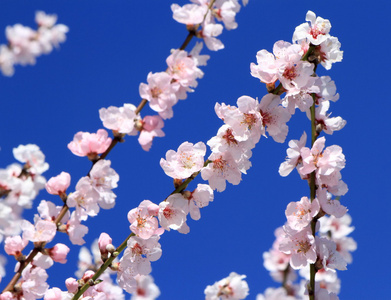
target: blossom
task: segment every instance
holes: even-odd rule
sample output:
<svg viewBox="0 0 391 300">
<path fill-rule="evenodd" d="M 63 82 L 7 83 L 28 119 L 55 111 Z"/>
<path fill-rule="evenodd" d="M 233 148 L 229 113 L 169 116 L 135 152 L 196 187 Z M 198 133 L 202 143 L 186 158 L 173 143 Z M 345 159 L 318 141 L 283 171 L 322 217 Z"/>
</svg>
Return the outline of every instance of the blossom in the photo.
<svg viewBox="0 0 391 300">
<path fill-rule="evenodd" d="M 141 83 L 139 87 L 139 93 L 141 98 L 145 99 L 149 101 L 149 105 L 151 109 L 159 113 L 160 116 L 164 119 L 168 119 L 173 117 L 173 112 L 172 107 L 177 103 L 178 99 L 176 93 L 180 87 L 180 84 L 171 84 L 172 77 L 168 73 L 164 72 L 154 73 L 150 72 L 147 77 L 148 84 Z"/>
<path fill-rule="evenodd" d="M 308 11 L 306 15 L 306 21 L 309 21 L 311 25 L 304 23 L 296 27 L 292 40 L 295 42 L 303 39 L 307 39 L 314 45 L 318 45 L 325 41 L 330 35 L 329 34 L 331 27 L 329 20 L 318 17 L 312 11 Z"/>
<path fill-rule="evenodd" d="M 240 183 L 241 179 L 241 173 L 237 164 L 229 152 L 224 152 L 222 153 L 212 153 L 207 160 L 211 161 L 208 165 L 201 170 L 201 176 L 203 180 L 208 180 L 209 185 L 212 189 L 216 189 L 220 192 L 224 191 L 226 187 L 226 180 L 232 184 L 236 185 Z"/>
<path fill-rule="evenodd" d="M 182 227 L 182 226 L 186 221 L 186 217 L 189 212 L 188 202 L 181 194 L 178 193 L 171 195 L 164 201 L 159 204 L 159 212 L 158 216 L 160 224 L 164 229 L 168 230 L 172 229 L 177 230 Z"/>
<path fill-rule="evenodd" d="M 131 224 L 129 229 L 138 236 L 144 239 L 150 239 L 153 235 L 157 234 L 161 234 L 165 231 L 158 228 L 158 221 L 156 217 L 151 213 L 154 209 L 151 210 L 147 208 L 155 205 L 149 200 L 143 200 L 138 207 L 133 209 L 128 212 L 128 219 Z"/>
<path fill-rule="evenodd" d="M 282 143 L 284 142 L 288 132 L 288 127 L 286 124 L 289 120 L 291 116 L 289 112 L 283 107 L 279 105 L 281 101 L 279 96 L 269 93 L 262 98 L 259 105 L 260 113 L 262 116 L 262 122 L 267 131 L 273 138 L 277 142 Z"/>
<path fill-rule="evenodd" d="M 286 215 L 289 227 L 295 230 L 301 230 L 310 224 L 314 216 L 316 216 L 320 209 L 319 201 L 315 198 L 312 202 L 306 197 L 302 197 L 300 201 L 296 202 L 290 202 L 287 207 L 285 211 L 285 215 Z"/>
<path fill-rule="evenodd" d="M 160 237 L 155 235 L 147 239 L 143 239 L 139 237 L 130 237 L 127 243 L 127 247 L 121 260 L 120 264 L 123 266 L 130 266 L 136 274 L 147 275 L 152 271 L 150 262 L 158 260 L 161 256 L 162 252 L 161 247 L 158 241 Z"/>
<path fill-rule="evenodd" d="M 22 280 L 21 287 L 23 291 L 23 295 L 25 299 L 35 299 L 43 297 L 46 291 L 49 287 L 46 281 L 48 277 L 48 275 L 45 270 L 39 267 L 33 267 L 32 264 L 28 264 L 22 272 Z"/>
<path fill-rule="evenodd" d="M 204 292 L 206 296 L 205 299 L 208 300 L 237 300 L 246 298 L 248 294 L 249 290 L 247 282 L 243 280 L 247 276 L 243 275 L 240 275 L 232 271 L 229 276 L 219 281 L 212 285 L 207 286 Z"/>
<path fill-rule="evenodd" d="M 13 154 L 16 159 L 21 162 L 26 164 L 28 169 L 30 167 L 31 172 L 35 174 L 41 174 L 47 170 L 48 170 L 49 166 L 45 161 L 45 156 L 37 145 L 31 144 L 25 145 L 20 145 L 16 148 L 13 149 Z"/>
<path fill-rule="evenodd" d="M 188 142 L 183 142 L 178 148 L 177 153 L 173 150 L 167 151 L 166 155 L 166 159 L 161 158 L 160 165 L 166 174 L 172 178 L 183 179 L 190 177 L 194 173 L 199 171 L 203 167 L 204 163 L 204 158 L 206 151 L 206 147 L 203 142 L 199 142 L 194 145 Z"/>
<path fill-rule="evenodd" d="M 141 122 L 142 124 L 142 128 L 139 136 L 138 141 L 144 150 L 147 151 L 151 148 L 154 137 L 165 137 L 165 133 L 161 130 L 164 126 L 164 122 L 162 118 L 158 115 L 154 115 L 156 116 L 145 116 Z"/>
<path fill-rule="evenodd" d="M 61 174 L 55 177 L 53 177 L 47 182 L 45 186 L 48 193 L 51 194 L 56 195 L 60 195 L 64 194 L 67 188 L 69 187 L 71 178 L 69 173 L 65 172 L 61 172 Z"/>
<path fill-rule="evenodd" d="M 135 122 L 141 118 L 135 113 L 136 107 L 132 104 L 125 103 L 122 107 L 111 106 L 107 108 L 101 108 L 99 111 L 99 115 L 102 122 L 105 127 L 114 131 L 124 134 L 132 135 L 136 135 L 138 131 L 136 130 L 135 126 Z"/>
<path fill-rule="evenodd" d="M 281 163 L 280 167 L 279 168 L 279 174 L 284 177 L 290 174 L 293 169 L 298 165 L 301 160 L 301 148 L 305 147 L 307 136 L 305 132 L 301 136 L 300 140 L 292 140 L 288 142 L 289 147 L 287 150 L 287 158 L 285 162 Z"/>
<path fill-rule="evenodd" d="M 279 250 L 287 254 L 291 254 L 290 260 L 290 264 L 292 268 L 297 269 L 304 268 L 310 263 L 315 263 L 317 257 L 315 247 L 315 241 L 314 237 L 311 232 L 311 229 L 307 227 L 300 231 L 296 231 L 292 229 L 288 226 L 284 226 L 285 235 L 284 239 L 280 243 Z"/>
<path fill-rule="evenodd" d="M 73 141 L 68 144 L 68 148 L 74 154 L 78 156 L 88 156 L 94 158 L 98 155 L 106 151 L 110 145 L 112 140 L 108 135 L 107 131 L 103 129 L 99 129 L 96 134 L 94 133 L 82 132 L 78 132 L 74 137 Z"/>
<path fill-rule="evenodd" d="M 157 298 L 160 294 L 160 290 L 154 282 L 153 277 L 150 275 L 137 275 L 135 278 L 137 282 L 137 287 L 136 291 L 132 295 L 131 300 L 153 300 Z"/>
<path fill-rule="evenodd" d="M 35 224 L 36 225 L 31 224 L 29 221 L 25 220 L 22 221 L 21 227 L 23 231 L 23 238 L 32 242 L 50 242 L 54 237 L 56 233 L 57 229 L 56 225 L 53 221 L 43 220 L 39 219 Z"/>
<path fill-rule="evenodd" d="M 22 255 L 21 251 L 25 248 L 28 243 L 28 240 L 24 239 L 23 240 L 21 236 L 15 236 L 11 237 L 7 237 L 5 240 L 5 244 L 4 246 L 5 252 L 9 255 L 18 256 Z"/>
</svg>

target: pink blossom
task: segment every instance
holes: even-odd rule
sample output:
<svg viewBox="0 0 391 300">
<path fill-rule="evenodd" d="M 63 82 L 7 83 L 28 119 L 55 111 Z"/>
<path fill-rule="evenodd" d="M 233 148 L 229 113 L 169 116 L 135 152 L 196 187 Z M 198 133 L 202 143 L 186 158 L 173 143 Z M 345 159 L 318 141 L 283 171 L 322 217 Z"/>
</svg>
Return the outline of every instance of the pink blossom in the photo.
<svg viewBox="0 0 391 300">
<path fill-rule="evenodd" d="M 55 287 L 47 290 L 44 296 L 44 300 L 71 300 L 74 295 L 66 292 L 61 291 L 60 289 Z"/>
<path fill-rule="evenodd" d="M 105 209 L 110 209 L 114 207 L 115 203 L 116 195 L 111 191 L 118 186 L 119 176 L 117 172 L 111 167 L 111 161 L 102 159 L 95 163 L 90 172 L 90 176 L 92 188 L 99 194 L 99 198 L 97 199 L 99 206 Z"/>
<path fill-rule="evenodd" d="M 122 267 L 132 267 L 134 274 L 147 275 L 152 271 L 150 262 L 158 260 L 161 256 L 162 252 L 160 244 L 158 243 L 159 237 L 155 235 L 147 239 L 143 239 L 139 237 L 132 237 L 128 240 L 127 245 L 123 258 L 121 262 Z"/>
<path fill-rule="evenodd" d="M 204 298 L 207 300 L 216 300 L 220 299 L 229 300 L 238 300 L 246 298 L 249 292 L 249 288 L 247 283 L 244 279 L 247 275 L 240 275 L 232 271 L 229 276 L 219 281 L 212 285 L 207 286 L 204 292 L 206 297 Z"/>
<path fill-rule="evenodd" d="M 244 141 L 250 139 L 254 146 L 259 140 L 261 135 L 264 134 L 264 128 L 262 122 L 262 116 L 259 110 L 259 102 L 251 97 L 247 96 L 241 96 L 237 101 L 238 107 L 228 106 L 224 104 L 220 104 L 216 103 L 215 107 L 215 111 L 219 118 L 223 119 L 225 123 L 229 125 L 232 128 L 235 139 L 239 141 Z"/>
<path fill-rule="evenodd" d="M 174 50 L 170 56 L 166 60 L 168 67 L 167 71 L 172 77 L 174 81 L 179 83 L 180 87 L 177 93 L 178 99 L 186 99 L 187 97 L 186 92 L 190 92 L 194 91 L 189 87 L 197 87 L 197 83 L 196 78 L 203 78 L 203 72 L 197 67 L 196 62 L 193 58 L 189 57 L 188 53 L 183 50 Z"/>
<path fill-rule="evenodd" d="M 28 169 L 30 167 L 32 174 L 41 174 L 46 171 L 49 167 L 48 163 L 45 162 L 45 156 L 37 145 L 31 144 L 25 145 L 20 145 L 16 148 L 13 149 L 13 154 L 16 159 L 21 162 L 26 164 Z"/>
<path fill-rule="evenodd" d="M 311 232 L 311 229 L 308 227 L 300 231 L 296 231 L 292 229 L 288 226 L 284 226 L 285 235 L 284 239 L 280 243 L 279 250 L 287 254 L 291 254 L 290 262 L 291 268 L 298 269 L 306 267 L 310 263 L 315 263 L 317 257 L 315 249 L 315 240 Z"/>
<path fill-rule="evenodd" d="M 333 241 L 325 237 L 316 237 L 316 246 L 318 257 L 317 259 L 321 261 L 322 265 L 325 270 L 346 270 L 346 262 L 341 255 L 337 250 L 337 244 Z"/>
<path fill-rule="evenodd" d="M 47 182 L 45 186 L 48 193 L 51 194 L 56 195 L 60 195 L 64 194 L 67 188 L 69 187 L 71 178 L 69 173 L 65 172 L 61 172 L 61 174 L 55 177 L 50 178 L 48 182 Z"/>
<path fill-rule="evenodd" d="M 337 199 L 333 200 L 331 199 L 331 195 L 327 193 L 328 192 L 324 189 L 318 189 L 317 192 L 317 198 L 318 198 L 323 211 L 328 214 L 336 217 L 339 218 L 345 215 L 347 211 L 347 209 L 345 206 L 341 205 L 340 201 Z"/>
<path fill-rule="evenodd" d="M 166 159 L 161 158 L 160 165 L 166 174 L 172 178 L 183 179 L 190 177 L 194 173 L 199 171 L 203 167 L 204 163 L 204 158 L 206 151 L 206 147 L 203 142 L 199 142 L 194 145 L 188 142 L 183 142 L 178 148 L 177 153 L 173 150 L 167 151 L 166 155 Z"/>
<path fill-rule="evenodd" d="M 154 115 L 156 116 L 145 116 L 142 121 L 142 128 L 138 140 L 143 149 L 143 150 L 147 151 L 151 148 L 154 137 L 164 137 L 165 133 L 161 130 L 164 126 L 164 122 L 162 118 L 158 115 Z"/>
<path fill-rule="evenodd" d="M 122 107 L 111 106 L 107 108 L 100 108 L 99 113 L 100 118 L 103 123 L 104 127 L 123 134 L 134 135 L 138 132 L 135 127 L 135 121 L 140 120 L 140 116 L 135 114 L 136 107 L 132 104 L 125 103 Z"/>
<path fill-rule="evenodd" d="M 220 192 L 224 191 L 226 187 L 226 180 L 232 184 L 237 185 L 241 182 L 241 173 L 239 169 L 237 164 L 229 152 L 224 152 L 222 153 L 212 153 L 208 158 L 211 162 L 205 167 L 201 171 L 201 175 L 203 180 L 208 180 L 209 185 L 212 189 L 216 189 Z"/>
<path fill-rule="evenodd" d="M 177 103 L 178 99 L 176 93 L 181 85 L 177 84 L 171 84 L 171 77 L 167 72 L 153 73 L 149 72 L 147 79 L 148 84 L 142 83 L 140 84 L 139 89 L 140 96 L 144 99 L 148 100 L 150 105 L 151 109 L 159 113 L 160 116 L 164 119 L 168 119 L 173 117 L 173 112 L 172 107 Z"/>
<path fill-rule="evenodd" d="M 49 287 L 46 281 L 48 277 L 48 275 L 45 270 L 39 267 L 33 267 L 30 263 L 22 272 L 22 281 L 21 286 L 23 293 L 25 299 L 33 299 L 42 298 Z"/>
<path fill-rule="evenodd" d="M 67 224 L 67 233 L 69 236 L 70 240 L 72 244 L 81 245 L 85 243 L 84 238 L 83 240 L 84 235 L 88 233 L 88 227 L 84 225 L 80 224 L 81 220 L 77 218 L 75 212 L 73 212 L 70 219 Z"/>
<path fill-rule="evenodd" d="M 322 43 L 330 36 L 329 33 L 331 26 L 329 20 L 318 17 L 312 11 L 308 11 L 306 15 L 306 21 L 309 21 L 311 25 L 304 23 L 296 27 L 292 40 L 295 42 L 303 39 L 307 39 L 311 43 L 314 45 L 318 45 Z"/>
<path fill-rule="evenodd" d="M 209 24 L 204 24 L 204 25 L 200 34 L 201 36 L 204 40 L 205 44 L 209 50 L 213 51 L 217 51 L 222 49 L 224 48 L 224 44 L 219 40 L 215 38 L 221 34 L 223 30 L 223 26 L 220 24 L 207 23 Z"/>
<path fill-rule="evenodd" d="M 304 132 L 301 137 L 300 140 L 292 140 L 288 142 L 289 147 L 287 150 L 287 158 L 285 162 L 281 163 L 280 167 L 279 168 L 279 174 L 284 177 L 290 174 L 293 169 L 301 162 L 301 149 L 305 146 L 307 137 L 306 133 Z"/>
<path fill-rule="evenodd" d="M 329 37 L 328 39 L 319 45 L 317 50 L 320 54 L 319 57 L 321 57 L 321 63 L 323 67 L 327 70 L 331 69 L 333 63 L 337 62 L 341 62 L 343 58 L 343 51 L 340 50 L 341 44 L 338 39 L 339 38 L 333 37 Z"/>
<path fill-rule="evenodd" d="M 330 106 L 330 102 L 328 101 L 321 101 L 317 107 L 315 109 L 315 121 L 317 126 L 326 133 L 331 135 L 334 131 L 338 131 L 342 129 L 343 129 L 346 124 L 346 120 L 345 120 L 340 117 L 330 117 L 331 113 L 328 113 L 329 108 Z M 307 111 L 307 116 L 310 120 L 311 118 L 310 113 L 311 112 Z"/>
<path fill-rule="evenodd" d="M 188 204 L 188 200 L 184 198 L 181 194 L 177 193 L 177 194 L 170 195 L 167 199 L 159 204 L 160 209 L 158 216 L 160 224 L 163 228 L 169 231 L 171 227 L 171 229 L 177 230 L 182 227 L 182 226 L 186 221 L 186 217 L 189 212 Z"/>
<path fill-rule="evenodd" d="M 172 4 L 171 9 L 173 13 L 173 17 L 177 22 L 188 25 L 193 25 L 202 23 L 203 20 L 208 8 L 204 5 L 201 6 L 196 4 L 185 4 L 185 5 L 181 7 L 177 4 Z"/>
<path fill-rule="evenodd" d="M 313 218 L 319 213 L 320 207 L 318 199 L 316 197 L 312 202 L 306 197 L 302 197 L 300 201 L 296 202 L 291 202 L 289 203 L 285 212 L 289 226 L 295 230 L 301 230 L 310 224 Z"/>
<path fill-rule="evenodd" d="M 160 294 L 160 290 L 154 282 L 153 277 L 150 275 L 138 275 L 134 278 L 137 280 L 137 287 L 136 291 L 132 295 L 131 300 L 153 300 L 157 298 Z"/>
<path fill-rule="evenodd" d="M 55 246 L 47 250 L 50 256 L 55 262 L 59 262 L 60 263 L 65 264 L 67 261 L 66 257 L 70 250 L 66 245 L 61 243 L 57 243 Z"/>
<path fill-rule="evenodd" d="M 23 231 L 23 238 L 32 242 L 49 242 L 53 239 L 55 235 L 57 230 L 57 226 L 52 221 L 44 220 L 39 220 L 33 225 L 29 222 L 27 220 L 23 220 L 21 226 L 21 227 Z"/>
<path fill-rule="evenodd" d="M 97 155 L 106 151 L 110 145 L 112 140 L 108 135 L 107 131 L 103 129 L 99 129 L 96 134 L 94 133 L 82 132 L 78 132 L 74 137 L 73 141 L 68 144 L 68 148 L 70 149 L 72 153 L 78 156 L 88 156 L 94 159 Z"/>
<path fill-rule="evenodd" d="M 264 293 L 265 294 L 258 294 L 256 298 L 256 300 L 296 300 L 297 298 L 293 296 L 287 294 L 287 292 L 285 288 L 281 287 L 279 288 L 267 288 Z"/>
<path fill-rule="evenodd" d="M 279 96 L 269 93 L 262 98 L 259 105 L 260 113 L 262 116 L 262 122 L 267 131 L 273 138 L 275 142 L 283 143 L 285 140 L 288 133 L 288 127 L 286 124 L 289 120 L 291 116 L 287 109 L 279 105 L 281 101 Z"/>
<path fill-rule="evenodd" d="M 76 186 L 75 192 L 71 193 L 67 198 L 67 203 L 68 207 L 76 207 L 75 215 L 78 219 L 82 219 L 85 215 L 92 216 L 92 217 L 97 215 L 100 209 L 98 205 L 99 192 L 93 188 L 91 179 L 87 176 L 81 178 L 78 182 Z"/>
<path fill-rule="evenodd" d="M 14 236 L 12 237 L 8 237 L 5 239 L 5 243 L 4 247 L 5 251 L 8 255 L 12 255 L 17 257 L 23 254 L 20 252 L 25 248 L 28 243 L 28 240 L 20 238 L 22 237 L 20 236 Z"/>
<path fill-rule="evenodd" d="M 148 208 L 153 203 L 149 200 L 145 200 L 140 203 L 138 208 L 131 209 L 128 213 L 128 219 L 131 224 L 130 226 L 130 230 L 143 239 L 148 239 L 152 236 L 156 234 L 161 234 L 165 231 L 158 228 L 158 222 L 157 218 L 150 214 Z"/>
</svg>

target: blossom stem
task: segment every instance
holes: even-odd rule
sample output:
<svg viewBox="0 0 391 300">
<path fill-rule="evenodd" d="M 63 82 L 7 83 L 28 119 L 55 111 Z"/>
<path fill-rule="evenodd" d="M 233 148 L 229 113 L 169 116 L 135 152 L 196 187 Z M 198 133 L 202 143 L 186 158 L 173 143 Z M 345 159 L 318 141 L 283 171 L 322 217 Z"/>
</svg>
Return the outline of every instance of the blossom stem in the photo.
<svg viewBox="0 0 391 300">
<path fill-rule="evenodd" d="M 316 96 L 313 92 L 312 96 L 313 100 L 313 103 L 310 109 L 311 117 L 311 148 L 315 142 L 317 137 L 315 119 L 315 104 Z M 315 278 L 316 272 L 315 263 L 311 264 L 310 265 L 310 281 L 308 289 L 309 299 L 311 300 L 315 300 Z M 310 198 L 311 202 L 315 199 L 316 195 L 316 184 L 315 171 L 310 174 Z M 311 222 L 311 228 L 312 234 L 315 239 L 315 230 L 317 219 L 313 218 Z M 307 53 L 310 52 L 309 50 Z"/>
</svg>

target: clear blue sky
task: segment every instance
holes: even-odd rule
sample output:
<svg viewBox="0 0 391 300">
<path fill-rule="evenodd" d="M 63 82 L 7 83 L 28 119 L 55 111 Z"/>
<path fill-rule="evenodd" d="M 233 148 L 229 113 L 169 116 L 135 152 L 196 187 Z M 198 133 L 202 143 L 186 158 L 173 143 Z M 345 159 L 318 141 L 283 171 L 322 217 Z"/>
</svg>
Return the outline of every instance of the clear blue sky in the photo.
<svg viewBox="0 0 391 300">
<path fill-rule="evenodd" d="M 341 200 L 349 209 L 356 230 L 352 234 L 359 246 L 347 271 L 339 272 L 342 286 L 339 299 L 391 299 L 389 288 L 391 262 L 388 258 L 388 250 L 391 245 L 389 219 L 390 209 L 389 174 L 391 137 L 389 129 L 391 106 L 387 90 L 390 79 L 388 52 L 391 45 L 389 37 L 391 3 L 385 1 L 324 1 L 275 1 L 251 0 L 237 17 L 238 29 L 224 32 L 221 38 L 227 48 L 211 55 L 208 65 L 203 68 L 205 75 L 194 93 L 174 107 L 174 118 L 167 121 L 164 129 L 166 137 L 155 140 L 150 152 L 144 152 L 133 137 L 129 137 L 109 154 L 113 167 L 120 175 L 116 207 L 88 221 L 90 232 L 86 238 L 87 246 L 104 231 L 110 234 L 118 246 L 128 234 L 127 212 L 146 198 L 158 204 L 173 190 L 171 178 L 167 177 L 159 166 L 159 161 L 169 149 L 176 149 L 183 142 L 205 142 L 215 135 L 222 123 L 215 115 L 213 107 L 217 101 L 235 105 L 237 98 L 243 95 L 261 98 L 266 92 L 264 85 L 250 75 L 250 63 L 255 61 L 256 52 L 264 48 L 271 52 L 274 42 L 281 39 L 290 41 L 295 27 L 303 22 L 308 9 L 332 22 L 331 34 L 339 38 L 344 52 L 344 62 L 335 64 L 329 73 L 320 67 L 320 74 L 333 77 L 341 99 L 332 106 L 333 116 L 341 116 L 348 121 L 345 129 L 326 138 L 328 145 L 337 144 L 343 148 L 347 163 L 342 175 L 350 190 Z M 185 27 L 173 20 L 169 1 L 161 0 L 127 1 L 51 1 L 47 0 L 29 1 L 1 1 L 0 30 L 16 23 L 33 26 L 35 10 L 58 14 L 59 22 L 70 27 L 67 41 L 51 54 L 39 57 L 35 66 L 17 67 L 12 78 L 1 77 L 0 161 L 3 168 L 13 162 L 12 149 L 20 144 L 34 143 L 40 146 L 51 168 L 44 175 L 49 178 L 65 170 L 71 174 L 73 188 L 79 178 L 87 173 L 90 165 L 87 159 L 74 156 L 66 147 L 75 133 L 81 131 L 95 132 L 102 127 L 98 112 L 101 107 L 120 106 L 124 103 L 139 103 L 138 85 L 146 81 L 147 73 L 165 70 L 170 49 L 180 47 L 187 33 Z M 263 267 L 262 253 L 270 248 L 274 239 L 273 230 L 285 222 L 284 210 L 287 204 L 309 194 L 307 186 L 294 171 L 285 179 L 276 172 L 285 155 L 287 143 L 279 144 L 263 137 L 253 152 L 252 167 L 239 186 L 229 186 L 224 193 L 215 193 L 215 201 L 201 212 L 201 220 L 188 222 L 191 232 L 186 236 L 173 231 L 163 234 L 161 241 L 163 257 L 152 265 L 154 278 L 162 293 L 160 299 L 202 299 L 204 288 L 234 271 L 246 275 L 250 290 L 249 300 L 270 286 L 277 286 Z M 64 280 L 73 275 L 79 249 L 73 248 L 67 265 L 60 265 L 51 271 L 50 283 L 64 289 Z M 299 138 L 304 129 L 309 133 L 309 123 L 304 114 L 296 113 L 289 123 L 290 129 L 287 140 Z M 59 200 L 42 192 L 36 200 Z M 5 34 L 0 34 L 0 43 L 5 43 Z M 30 219 L 34 211 L 26 214 Z M 150 113 L 149 108 L 141 114 Z"/>
</svg>

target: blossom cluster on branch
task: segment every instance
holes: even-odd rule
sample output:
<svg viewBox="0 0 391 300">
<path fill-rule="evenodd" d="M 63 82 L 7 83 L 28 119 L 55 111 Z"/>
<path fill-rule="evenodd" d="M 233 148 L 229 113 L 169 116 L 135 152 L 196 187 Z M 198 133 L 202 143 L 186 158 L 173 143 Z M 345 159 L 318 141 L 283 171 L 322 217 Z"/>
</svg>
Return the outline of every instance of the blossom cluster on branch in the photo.
<svg viewBox="0 0 391 300">
<path fill-rule="evenodd" d="M 310 197 L 304 196 L 298 201 L 289 203 L 285 211 L 287 223 L 275 231 L 276 240 L 271 250 L 263 254 L 265 266 L 275 281 L 283 283 L 281 288 L 268 288 L 264 294 L 257 295 L 258 300 L 287 299 L 338 299 L 340 281 L 335 270 L 344 270 L 352 260 L 350 252 L 356 249 L 355 241 L 347 235 L 353 230 L 346 206 L 340 205 L 340 197 L 346 194 L 348 187 L 342 180 L 341 171 L 345 166 L 345 157 L 340 146 L 335 145 L 326 147 L 322 133 L 330 134 L 343 128 L 347 122 L 340 117 L 329 117 L 330 102 L 339 99 L 334 82 L 327 76 L 317 77 L 317 65 L 323 65 L 327 70 L 343 59 L 338 38 L 330 36 L 330 22 L 308 11 L 305 23 L 295 29 L 292 43 L 281 41 L 274 43 L 273 54 L 263 49 L 257 53 L 257 63 L 250 66 L 252 76 L 265 83 L 268 93 L 260 99 L 245 95 L 237 98 L 237 106 L 215 103 L 216 116 L 224 123 L 206 143 L 185 141 L 176 150 L 169 150 L 160 161 L 161 169 L 173 179 L 174 191 L 158 204 L 146 199 L 127 213 L 130 231 L 128 237 L 118 246 L 107 233 L 102 233 L 89 252 L 85 246 L 81 249 L 76 277 L 65 279 L 66 291 L 47 285 L 47 270 L 55 262 L 66 263 L 69 247 L 59 242 L 49 249 L 45 246 L 55 239 L 57 232 L 67 233 L 72 244 L 84 245 L 84 237 L 88 232 L 87 219 L 98 216 L 100 209 L 113 209 L 117 197 L 113 191 L 118 186 L 119 176 L 106 157 L 118 142 L 123 142 L 126 135 L 137 136 L 143 150 L 149 151 L 154 137 L 163 137 L 164 120 L 173 118 L 173 106 L 193 92 L 203 74 L 199 66 L 205 66 L 209 56 L 200 54 L 204 43 L 211 50 L 218 50 L 224 47 L 218 38 L 223 28 L 236 29 L 235 17 L 241 7 L 237 0 L 192 0 L 192 4 L 171 6 L 174 20 L 186 24 L 189 34 L 180 49 L 174 49 L 166 60 L 167 68 L 164 72 L 148 73 L 147 82 L 139 85 L 140 102 L 138 106 L 126 103 L 121 107 L 100 108 L 99 115 L 105 129 L 98 129 L 96 133 L 78 132 L 67 146 L 74 155 L 88 158 L 93 164 L 87 175 L 79 179 L 73 192 L 68 191 L 72 176 L 65 172 L 46 181 L 41 175 L 49 167 L 38 147 L 33 145 L 20 146 L 14 150 L 15 158 L 26 165 L 12 165 L 5 170 L 0 170 L 0 194 L 5 214 L 0 215 L 1 235 L 5 237 L 5 252 L 16 259 L 15 275 L 0 296 L 0 300 L 17 299 L 124 299 L 123 290 L 133 295 L 131 299 L 156 299 L 160 293 L 151 276 L 152 264 L 163 256 L 160 241 L 166 231 L 175 230 L 185 235 L 191 231 L 186 219 L 200 220 L 202 209 L 215 199 L 213 191 L 224 192 L 227 182 L 237 186 L 251 166 L 252 151 L 263 136 L 271 136 L 275 142 L 284 143 L 288 134 L 288 122 L 297 109 L 306 113 L 311 123 L 311 147 L 307 147 L 307 133 L 303 134 L 300 140 L 290 140 L 286 161 L 281 164 L 279 170 L 281 176 L 288 176 L 295 168 L 302 179 L 308 182 Z M 205 288 L 205 300 L 243 300 L 250 292 L 244 276 L 232 272 L 229 276 Z M 44 186 L 49 194 L 58 196 L 62 204 L 44 200 L 39 203 L 33 223 L 21 218 L 21 209 L 31 207 L 31 202 Z M 38 25 L 53 29 L 56 18 L 37 14 Z M 147 103 L 157 115 L 141 117 L 140 112 Z M 202 38 L 189 53 L 184 50 L 192 37 Z M 204 182 L 193 188 L 188 187 L 199 174 Z M 300 275 L 306 279 L 295 285 L 296 275 L 295 270 L 300 270 Z M 30 242 L 35 245 L 28 255 L 22 253 Z M 53 31 L 51 43 L 55 45 L 61 40 Z M 32 49 L 23 62 L 34 62 Z M 67 26 L 57 28 L 64 40 Z M 112 130 L 112 138 L 106 130 Z"/>
<path fill-rule="evenodd" d="M 48 15 L 41 11 L 37 11 L 35 18 L 35 22 L 38 24 L 38 29 L 34 30 L 29 27 L 20 24 L 16 24 L 13 26 L 7 26 L 6 31 L 6 37 L 8 41 L 8 45 L 0 45 L 0 69 L 3 75 L 10 76 L 14 75 L 14 65 L 20 64 L 25 65 L 29 64 L 34 66 L 37 57 L 43 54 L 48 54 L 53 50 L 53 46 L 59 48 L 59 44 L 66 40 L 66 34 L 69 30 L 67 26 L 62 24 L 56 24 L 57 20 L 57 15 Z"/>
</svg>

